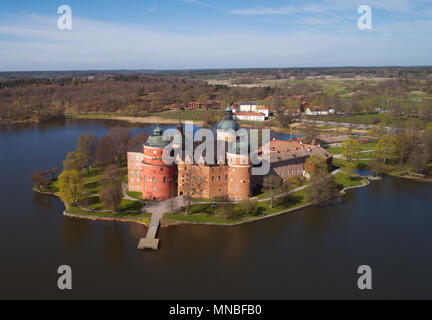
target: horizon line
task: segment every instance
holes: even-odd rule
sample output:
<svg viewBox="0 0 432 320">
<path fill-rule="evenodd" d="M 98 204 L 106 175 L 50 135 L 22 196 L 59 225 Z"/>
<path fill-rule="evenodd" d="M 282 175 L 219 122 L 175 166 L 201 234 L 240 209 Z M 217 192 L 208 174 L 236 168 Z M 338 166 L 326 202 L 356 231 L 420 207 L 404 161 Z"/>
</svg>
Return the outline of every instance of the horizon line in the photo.
<svg viewBox="0 0 432 320">
<path fill-rule="evenodd" d="M 112 69 L 68 69 L 46 70 L 12 70 L 0 71 L 0 74 L 5 73 L 26 73 L 59 72 L 102 72 L 106 71 L 119 72 L 125 71 L 132 72 L 162 72 L 160 71 L 169 72 L 173 72 L 184 71 L 188 72 L 193 71 L 203 71 L 232 70 L 261 70 L 284 69 L 317 69 L 332 68 L 336 69 L 347 68 L 428 68 L 432 67 L 432 63 L 431 65 L 379 65 L 357 66 L 353 65 L 339 66 L 303 66 L 293 67 L 295 66 L 287 67 L 225 67 L 219 68 L 215 67 L 203 68 L 195 68 L 161 69 L 130 69 L 126 68 Z"/>
</svg>

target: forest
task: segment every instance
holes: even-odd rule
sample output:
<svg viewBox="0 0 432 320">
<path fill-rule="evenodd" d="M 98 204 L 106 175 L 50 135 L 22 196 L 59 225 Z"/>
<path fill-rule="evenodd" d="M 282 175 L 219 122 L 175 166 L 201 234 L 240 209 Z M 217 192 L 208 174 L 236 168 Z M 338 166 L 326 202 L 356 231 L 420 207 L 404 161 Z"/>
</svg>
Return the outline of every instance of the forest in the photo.
<svg viewBox="0 0 432 320">
<path fill-rule="evenodd" d="M 299 96 L 312 105 L 322 105 L 335 108 L 339 114 L 390 113 L 402 119 L 406 117 L 419 118 L 427 122 L 432 120 L 432 68 L 426 67 L 409 68 L 395 67 L 386 68 L 304 68 L 282 69 L 209 70 L 181 71 L 127 71 L 12 73 L 0 73 L 0 121 L 5 122 L 30 121 L 45 121 L 61 119 L 65 113 L 100 113 L 143 117 L 169 110 L 172 103 L 183 106 L 192 101 L 199 101 L 211 103 L 221 106 L 229 102 L 256 101 L 270 105 L 275 113 L 288 111 L 294 113 L 299 109 L 301 101 L 292 97 Z"/>
</svg>

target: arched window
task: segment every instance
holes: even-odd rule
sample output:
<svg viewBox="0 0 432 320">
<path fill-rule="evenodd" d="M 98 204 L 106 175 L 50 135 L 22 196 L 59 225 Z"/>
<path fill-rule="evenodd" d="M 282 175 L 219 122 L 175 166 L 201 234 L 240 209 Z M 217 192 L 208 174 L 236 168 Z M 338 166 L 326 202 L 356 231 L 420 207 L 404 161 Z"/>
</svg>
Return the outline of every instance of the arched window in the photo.
<svg viewBox="0 0 432 320">
<path fill-rule="evenodd" d="M 156 184 L 156 178 L 154 176 L 152 180 L 154 184 L 155 182 Z"/>
</svg>

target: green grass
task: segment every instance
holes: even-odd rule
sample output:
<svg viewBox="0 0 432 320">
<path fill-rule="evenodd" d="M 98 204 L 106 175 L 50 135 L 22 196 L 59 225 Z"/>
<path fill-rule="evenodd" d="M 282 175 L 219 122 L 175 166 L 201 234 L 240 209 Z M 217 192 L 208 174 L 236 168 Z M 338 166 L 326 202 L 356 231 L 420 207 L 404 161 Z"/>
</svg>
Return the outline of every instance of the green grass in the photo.
<svg viewBox="0 0 432 320">
<path fill-rule="evenodd" d="M 301 206 L 306 203 L 305 196 L 305 190 L 302 190 L 294 194 L 290 195 L 287 201 L 283 198 L 275 199 L 273 206 L 273 208 L 270 208 L 270 201 L 258 202 L 258 214 L 254 216 L 245 216 L 237 218 L 225 219 L 225 217 L 216 214 L 215 208 L 210 204 L 191 205 L 190 215 L 186 215 L 185 213 L 179 213 L 175 214 L 171 213 L 166 213 L 163 218 L 168 221 L 192 222 L 199 223 L 230 224 L 234 224 L 242 222 L 254 220 L 260 217 L 268 216 Z"/>
<path fill-rule="evenodd" d="M 363 184 L 362 181 L 364 180 L 360 177 L 351 177 L 347 176 L 344 172 L 340 172 L 333 176 L 336 183 L 337 185 L 338 183 L 339 188 L 342 189 L 355 186 L 359 186 Z"/>
<path fill-rule="evenodd" d="M 202 109 L 198 110 L 190 110 L 172 111 L 168 111 L 152 114 L 154 116 L 166 119 L 176 119 L 184 121 L 188 120 L 191 121 L 201 121 L 204 119 L 204 115 L 207 114 L 210 120 L 219 121 L 220 119 L 221 110 L 205 110 Z"/>
<path fill-rule="evenodd" d="M 206 214 L 192 214 L 187 216 L 187 215 L 179 213 L 179 214 L 166 213 L 164 216 L 164 220 L 173 221 L 189 222 L 202 223 L 226 224 L 232 224 L 242 222 L 247 220 L 244 218 L 236 219 L 232 219 L 226 220 L 224 217 L 215 215 L 214 216 L 210 216 Z"/>
<path fill-rule="evenodd" d="M 66 118 L 88 119 L 112 119 L 112 117 L 118 116 L 120 116 L 115 114 L 97 113 L 89 113 L 85 114 L 73 113 L 67 113 L 65 114 Z"/>
<path fill-rule="evenodd" d="M 139 200 L 145 200 L 142 197 L 142 193 L 138 192 L 128 191 L 126 193 L 129 197 Z"/>
<path fill-rule="evenodd" d="M 104 211 L 106 212 L 100 211 L 94 212 L 82 210 L 81 208 L 77 207 L 71 207 L 67 209 L 67 213 L 73 214 L 90 216 L 105 217 L 109 217 L 113 218 L 118 217 L 124 218 L 122 217 L 137 218 L 147 218 L 151 217 L 151 214 L 147 213 L 137 212 L 125 212 L 120 211 L 116 213 L 114 212 Z"/>
</svg>

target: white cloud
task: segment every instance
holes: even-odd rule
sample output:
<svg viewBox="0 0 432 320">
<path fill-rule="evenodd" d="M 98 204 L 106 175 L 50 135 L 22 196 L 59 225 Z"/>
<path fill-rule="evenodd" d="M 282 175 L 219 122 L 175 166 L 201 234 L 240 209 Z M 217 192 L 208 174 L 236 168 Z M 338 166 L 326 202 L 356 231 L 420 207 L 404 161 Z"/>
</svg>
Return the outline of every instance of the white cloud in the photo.
<svg viewBox="0 0 432 320">
<path fill-rule="evenodd" d="M 279 15 L 301 13 L 308 13 L 312 12 L 325 14 L 323 13 L 342 11 L 351 11 L 355 12 L 360 5 L 369 5 L 373 8 L 384 10 L 389 12 L 422 13 L 425 6 L 432 4 L 432 0 L 381 0 L 377 1 L 367 0 L 324 0 L 322 1 L 304 1 L 300 4 L 270 7 L 263 7 L 241 8 L 235 9 L 230 11 L 231 14 L 242 15 Z"/>
<path fill-rule="evenodd" d="M 179 0 L 182 2 L 191 4 L 201 6 L 208 7 L 212 7 L 212 6 L 206 3 L 196 0 Z"/>
<path fill-rule="evenodd" d="M 74 16 L 72 31 L 61 31 L 57 29 L 56 16 L 43 16 L 29 15 L 0 21 L 0 71 L 17 70 L 123 69 L 178 69 L 197 68 L 315 66 L 422 64 L 431 64 L 430 54 L 432 47 L 428 34 L 406 36 L 402 39 L 397 35 L 382 36 L 377 31 L 361 32 L 352 27 L 351 31 L 341 29 L 337 32 L 303 31 L 293 31 L 285 33 L 264 33 L 240 30 L 233 32 L 221 32 L 193 34 L 189 33 L 160 32 L 142 27 L 132 27 L 85 19 Z M 421 26 L 430 31 L 432 27 L 426 22 Z M 310 24 L 321 22 L 309 20 Z M 395 29 L 385 27 L 388 29 L 395 33 Z"/>
</svg>

